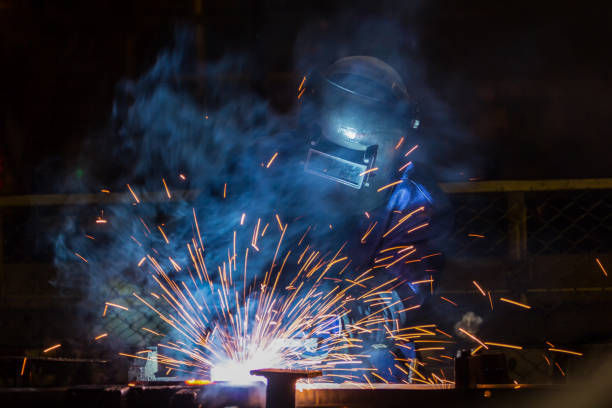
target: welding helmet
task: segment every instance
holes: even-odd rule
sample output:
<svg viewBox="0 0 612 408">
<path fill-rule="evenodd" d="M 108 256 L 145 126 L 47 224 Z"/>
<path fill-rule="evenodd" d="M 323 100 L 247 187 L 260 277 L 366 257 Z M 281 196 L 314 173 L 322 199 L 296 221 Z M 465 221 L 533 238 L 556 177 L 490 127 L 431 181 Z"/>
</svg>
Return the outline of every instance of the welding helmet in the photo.
<svg viewBox="0 0 612 408">
<path fill-rule="evenodd" d="M 399 74 L 390 66 L 377 58 L 365 56 L 353 56 L 340 59 L 318 75 L 309 97 L 307 111 L 310 125 L 309 134 L 309 147 L 305 163 L 305 171 L 342 186 L 343 192 L 370 209 L 382 203 L 390 189 L 381 194 L 376 194 L 380 188 L 400 178 L 401 156 L 399 147 L 408 146 L 410 133 L 419 127 L 418 107 L 409 94 Z"/>
</svg>

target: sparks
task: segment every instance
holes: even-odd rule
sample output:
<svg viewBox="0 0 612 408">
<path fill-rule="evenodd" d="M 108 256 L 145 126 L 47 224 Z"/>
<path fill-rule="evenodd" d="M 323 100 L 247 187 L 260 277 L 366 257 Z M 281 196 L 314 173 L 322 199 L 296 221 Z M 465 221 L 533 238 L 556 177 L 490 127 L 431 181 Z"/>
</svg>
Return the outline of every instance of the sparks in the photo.
<svg viewBox="0 0 612 408">
<path fill-rule="evenodd" d="M 418 144 L 414 146 L 403 156 L 407 157 L 408 156 L 416 150 L 419 146 Z"/>
<path fill-rule="evenodd" d="M 95 341 L 99 340 L 108 336 L 108 333 L 105 333 L 101 334 L 95 337 L 94 340 Z"/>
<path fill-rule="evenodd" d="M 168 198 L 171 199 L 171 194 L 168 187 L 166 182 L 164 178 L 162 178 L 162 181 Z"/>
<path fill-rule="evenodd" d="M 531 309 L 531 306 L 518 302 L 508 299 L 504 298 L 500 298 L 500 300 L 526 309 Z"/>
<path fill-rule="evenodd" d="M 25 372 L 26 363 L 27 361 L 27 357 L 24 357 L 21 369 L 20 375 L 23 376 Z"/>
<path fill-rule="evenodd" d="M 482 295 L 486 297 L 487 296 L 486 294 L 476 281 L 473 281 L 474 286 L 475 286 Z"/>
<path fill-rule="evenodd" d="M 488 349 L 488 346 L 472 334 L 468 332 L 462 328 L 458 328 L 458 332 L 459 331 L 466 335 L 476 342 L 481 346 L 485 348 L 486 349 Z"/>
<path fill-rule="evenodd" d="M 549 348 L 548 351 L 556 352 L 574 355 L 579 356 L 583 356 L 583 353 L 578 352 L 569 350 L 554 348 Z"/>
<path fill-rule="evenodd" d="M 61 344 L 57 344 L 55 345 L 54 345 L 44 350 L 43 349 L 43 353 L 46 353 L 59 348 L 61 347 Z"/>
<path fill-rule="evenodd" d="M 269 160 L 266 166 L 266 168 L 269 168 L 278 155 L 278 152 L 276 152 Z"/>
<path fill-rule="evenodd" d="M 377 167 L 373 167 L 373 168 L 366 170 L 359 174 L 359 176 L 363 176 L 370 173 L 378 170 L 378 168 Z"/>
<path fill-rule="evenodd" d="M 79 254 L 75 252 L 74 254 L 86 263 L 88 263 L 88 260 L 84 258 L 84 257 Z"/>
<path fill-rule="evenodd" d="M 595 259 L 600 268 L 605 276 L 607 277 L 608 275 L 606 270 L 598 258 Z"/>
<path fill-rule="evenodd" d="M 129 184 L 126 184 L 135 201 L 137 202 L 135 203 L 140 203 L 140 201 L 139 199 Z"/>
<path fill-rule="evenodd" d="M 121 309 L 122 310 L 128 311 L 129 309 L 127 307 L 123 306 L 113 303 L 109 302 L 105 302 L 105 305 Z"/>
<path fill-rule="evenodd" d="M 477 234 L 472 233 L 468 234 L 468 237 L 483 238 L 485 238 L 485 236 L 480 234 Z"/>
<path fill-rule="evenodd" d="M 158 229 L 162 235 L 167 245 L 168 243 L 169 245 L 169 241 L 166 235 L 161 226 L 158 226 Z"/>
<path fill-rule="evenodd" d="M 377 191 L 378 192 L 380 192 L 386 189 L 394 186 L 399 184 L 403 182 L 403 180 L 400 180 L 393 182 L 384 186 L 379 188 Z"/>
</svg>

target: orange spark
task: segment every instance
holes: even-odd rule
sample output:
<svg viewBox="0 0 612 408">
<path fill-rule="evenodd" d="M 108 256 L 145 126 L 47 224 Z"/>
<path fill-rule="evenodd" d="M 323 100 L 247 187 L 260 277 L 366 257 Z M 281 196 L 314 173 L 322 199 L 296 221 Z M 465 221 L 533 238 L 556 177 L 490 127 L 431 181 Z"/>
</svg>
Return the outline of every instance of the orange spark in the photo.
<svg viewBox="0 0 612 408">
<path fill-rule="evenodd" d="M 444 335 L 449 338 L 452 338 L 452 336 L 441 330 L 437 328 L 435 330 L 440 333 Z"/>
<path fill-rule="evenodd" d="M 169 241 L 166 235 L 161 227 L 162 226 L 158 226 L 158 228 L 162 235 L 167 245 L 168 243 L 169 245 Z"/>
<path fill-rule="evenodd" d="M 565 376 L 565 374 L 561 367 L 560 366 L 556 361 L 555 364 L 563 376 Z"/>
<path fill-rule="evenodd" d="M 162 181 L 168 198 L 171 199 L 171 194 L 167 185 L 167 183 L 166 183 L 164 178 L 162 178 Z"/>
<path fill-rule="evenodd" d="M 245 218 L 246 214 L 247 213 L 242 213 L 242 215 L 240 221 L 240 225 L 243 225 L 244 223 Z"/>
<path fill-rule="evenodd" d="M 101 334 L 95 337 L 94 340 L 96 341 L 103 338 L 108 336 L 108 333 L 105 333 Z"/>
<path fill-rule="evenodd" d="M 569 350 L 553 348 L 549 348 L 548 350 L 554 352 L 556 352 L 568 354 L 580 356 L 583 356 L 583 353 L 573 351 Z"/>
<path fill-rule="evenodd" d="M 449 299 L 448 299 L 444 297 L 440 296 L 440 298 L 450 303 L 455 306 L 457 306 L 457 304 Z"/>
<path fill-rule="evenodd" d="M 489 342 L 485 342 L 486 345 L 513 349 L 522 350 L 523 348 L 522 346 L 518 346 L 500 343 Z"/>
<path fill-rule="evenodd" d="M 107 189 L 101 189 L 100 191 L 107 194 L 110 194 L 110 191 Z"/>
<path fill-rule="evenodd" d="M 473 281 L 473 283 L 481 294 L 486 297 L 487 296 L 485 292 L 483 290 L 478 284 L 476 281 Z"/>
<path fill-rule="evenodd" d="M 359 174 L 359 176 L 363 176 L 367 174 L 378 170 L 378 168 L 377 167 L 373 167 L 373 168 L 366 170 Z"/>
<path fill-rule="evenodd" d="M 602 264 L 597 257 L 596 259 L 595 259 L 597 263 L 606 277 L 608 276 L 607 272 Z"/>
<path fill-rule="evenodd" d="M 268 162 L 266 166 L 266 168 L 269 168 L 278 155 L 278 152 L 276 152 Z"/>
<path fill-rule="evenodd" d="M 480 234 L 476 234 L 471 233 L 467 235 L 469 236 L 468 237 L 484 238 L 485 238 L 485 236 Z"/>
<path fill-rule="evenodd" d="M 224 183 L 223 196 L 224 200 L 226 198 L 227 192 L 227 183 Z"/>
<path fill-rule="evenodd" d="M 44 350 L 43 349 L 43 353 L 46 353 L 53 350 L 57 349 L 61 347 L 61 344 L 57 344 L 55 345 L 50 347 Z"/>
<path fill-rule="evenodd" d="M 184 181 L 186 180 L 186 176 L 183 174 L 179 174 L 179 177 Z"/>
<path fill-rule="evenodd" d="M 85 234 L 85 238 L 86 237 L 92 240 L 94 240 L 96 239 L 92 236 Z"/>
<path fill-rule="evenodd" d="M 139 199 L 132 189 L 128 183 L 127 186 L 132 195 L 136 202 L 136 203 L 140 203 L 140 200 Z"/>
<path fill-rule="evenodd" d="M 398 170 L 400 172 L 402 171 L 412 164 L 412 161 L 410 161 L 401 166 Z"/>
<path fill-rule="evenodd" d="M 116 304 L 109 302 L 105 302 L 105 305 L 115 307 L 126 311 L 130 310 L 127 307 Z"/>
<path fill-rule="evenodd" d="M 102 218 L 99 216 L 96 220 L 95 222 L 100 224 L 107 223 L 107 220 Z"/>
<path fill-rule="evenodd" d="M 283 225 L 278 214 L 275 214 L 276 219 L 278 223 L 280 231 L 282 232 L 284 229 Z"/>
<path fill-rule="evenodd" d="M 298 97 L 299 100 L 301 98 L 306 88 L 303 88 L 299 94 Z"/>
<path fill-rule="evenodd" d="M 402 145 L 404 141 L 404 137 L 402 136 L 399 140 L 395 147 L 395 150 L 398 150 L 401 145 Z"/>
<path fill-rule="evenodd" d="M 152 330 L 145 327 L 142 327 L 142 330 L 146 331 L 152 334 L 159 336 L 164 337 L 164 335 L 155 331 Z"/>
<path fill-rule="evenodd" d="M 403 182 L 403 180 L 400 180 L 393 182 L 382 187 L 377 190 L 377 192 L 383 191 L 384 190 L 390 187 L 392 187 L 399 184 Z"/>
<path fill-rule="evenodd" d="M 298 88 L 298 90 L 301 90 L 305 82 L 306 78 L 306 76 L 304 76 Z"/>
<path fill-rule="evenodd" d="M 147 257 L 143 257 L 138 263 L 138 267 L 139 267 L 145 262 L 146 258 Z"/>
<path fill-rule="evenodd" d="M 532 308 L 531 307 L 531 306 L 521 303 L 508 299 L 504 298 L 500 298 L 500 300 L 518 306 L 528 309 Z"/>
<path fill-rule="evenodd" d="M 23 361 L 20 375 L 22 376 L 24 375 L 27 359 L 27 357 L 24 357 Z"/>
<path fill-rule="evenodd" d="M 370 214 L 366 211 L 364 213 L 367 219 L 368 218 L 369 219 L 370 218 Z"/>
<path fill-rule="evenodd" d="M 414 146 L 405 154 L 405 157 L 409 156 L 410 154 L 416 150 L 419 146 L 418 144 Z"/>
<path fill-rule="evenodd" d="M 406 234 L 409 234 L 417 230 L 428 226 L 430 224 L 426 222 L 427 223 L 424 223 L 407 231 Z"/>
<path fill-rule="evenodd" d="M 361 239 L 361 243 L 364 243 L 366 239 L 371 232 L 376 226 L 377 225 L 377 221 L 374 221 L 376 222 L 372 223 L 368 230 L 366 232 Z"/>
<path fill-rule="evenodd" d="M 75 252 L 74 254 L 81 259 L 86 263 L 88 263 L 87 259 L 86 259 L 82 256 L 79 254 Z"/>
<path fill-rule="evenodd" d="M 468 332 L 462 328 L 459 328 L 458 330 L 466 335 L 486 349 L 488 349 L 488 346 L 472 334 Z"/>
<path fill-rule="evenodd" d="M 490 291 L 487 291 L 487 294 L 489 299 L 491 310 L 493 310 L 493 305 L 491 296 Z"/>
</svg>

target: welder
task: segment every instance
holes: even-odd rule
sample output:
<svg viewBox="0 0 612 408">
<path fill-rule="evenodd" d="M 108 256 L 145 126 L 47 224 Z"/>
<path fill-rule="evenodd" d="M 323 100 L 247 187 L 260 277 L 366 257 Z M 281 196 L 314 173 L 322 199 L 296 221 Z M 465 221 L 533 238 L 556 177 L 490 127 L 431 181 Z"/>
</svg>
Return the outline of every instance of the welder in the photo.
<svg viewBox="0 0 612 408">
<path fill-rule="evenodd" d="M 342 252 L 352 260 L 351 270 L 356 274 L 369 270 L 374 277 L 368 283 L 369 287 L 394 279 L 393 284 L 385 287 L 394 289 L 380 298 L 391 307 L 385 311 L 389 329 L 397 329 L 410 325 L 413 306 L 418 307 L 432 295 L 439 280 L 443 263 L 442 249 L 452 223 L 452 214 L 448 200 L 434 181 L 426 165 L 415 160 L 418 155 L 417 134 L 421 127 L 419 105 L 396 71 L 380 59 L 367 56 L 351 56 L 339 60 L 309 80 L 301 98 L 301 117 L 297 136 L 307 144 L 303 166 L 308 193 L 303 198 L 310 205 L 322 207 L 322 223 L 345 237 L 339 238 L 347 243 Z M 378 369 L 377 373 L 388 381 L 399 381 L 407 377 L 395 367 L 397 356 L 409 360 L 415 358 L 414 345 L 408 344 L 399 347 L 382 328 L 368 338 L 370 348 L 359 352 L 370 356 L 370 364 Z M 365 303 L 357 304 L 347 318 L 354 322 L 371 312 Z"/>
</svg>

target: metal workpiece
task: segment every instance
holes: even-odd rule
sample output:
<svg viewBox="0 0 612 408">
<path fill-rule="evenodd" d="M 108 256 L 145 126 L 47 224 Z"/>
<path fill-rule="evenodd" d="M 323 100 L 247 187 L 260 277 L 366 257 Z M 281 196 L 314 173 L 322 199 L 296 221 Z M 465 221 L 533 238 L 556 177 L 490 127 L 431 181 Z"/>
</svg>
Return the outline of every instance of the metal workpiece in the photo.
<svg viewBox="0 0 612 408">
<path fill-rule="evenodd" d="M 296 403 L 296 391 L 295 387 L 298 379 L 307 378 L 314 378 L 322 375 L 321 371 L 299 370 L 267 369 L 251 370 L 252 375 L 262 376 L 267 379 L 266 396 L 266 408 L 294 408 Z"/>
</svg>

